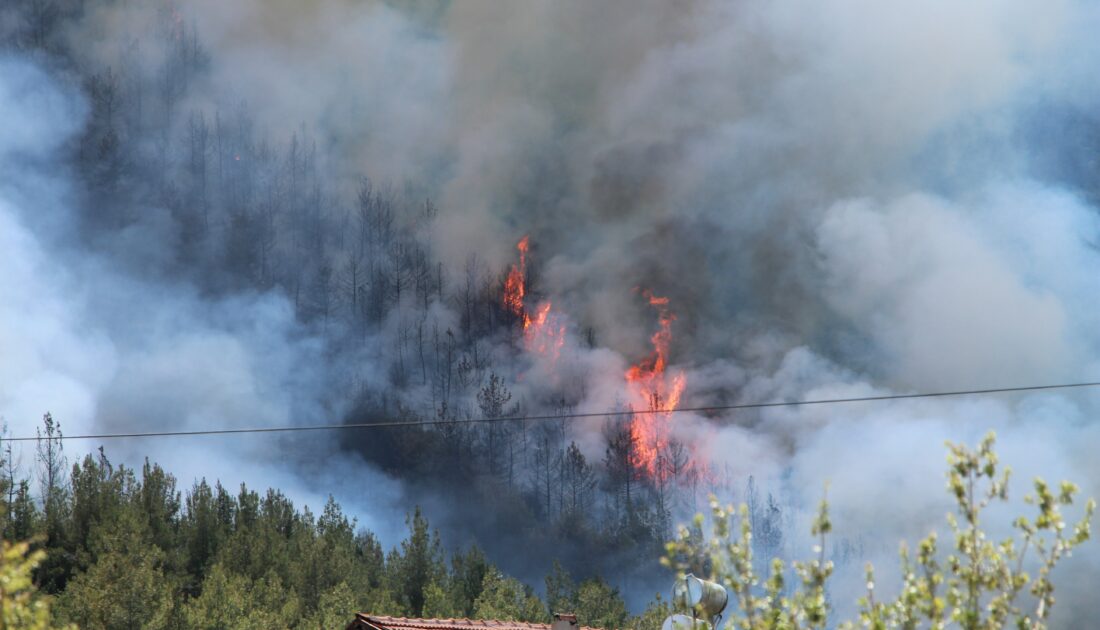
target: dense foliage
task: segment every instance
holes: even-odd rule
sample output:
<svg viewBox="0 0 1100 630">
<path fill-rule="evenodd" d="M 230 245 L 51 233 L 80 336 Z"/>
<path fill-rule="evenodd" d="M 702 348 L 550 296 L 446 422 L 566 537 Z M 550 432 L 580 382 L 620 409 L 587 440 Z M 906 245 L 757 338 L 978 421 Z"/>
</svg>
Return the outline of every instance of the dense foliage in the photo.
<svg viewBox="0 0 1100 630">
<path fill-rule="evenodd" d="M 640 616 L 630 618 L 619 592 L 597 577 L 578 583 L 555 561 L 545 581 L 545 597 L 496 568 L 476 546 L 448 554 L 419 509 L 407 517 L 407 537 L 387 553 L 374 535 L 357 527 L 331 498 L 317 517 L 307 508 L 299 509 L 275 489 L 262 495 L 243 486 L 235 493 L 201 479 L 181 494 L 172 476 L 148 461 L 140 472 L 112 464 L 102 450 L 67 470 L 56 424 L 47 416 L 35 466 L 42 497 L 31 497 L 31 480 L 12 476 L 16 468 L 4 461 L 7 475 L 0 480 L 0 515 L 5 542 L 0 583 L 6 628 L 38 628 L 75 623 L 84 628 L 330 628 L 342 626 L 353 612 L 442 618 L 467 617 L 547 622 L 552 611 L 576 611 L 583 623 L 596 627 L 653 630 L 673 609 L 658 597 Z M 902 583 L 896 596 L 885 595 L 870 564 L 866 567 L 867 594 L 858 601 L 859 621 L 842 627 L 995 629 L 1008 627 L 1045 628 L 1055 602 L 1052 571 L 1076 547 L 1089 539 L 1094 500 L 1087 501 L 1081 520 L 1068 524 L 1061 509 L 1072 504 L 1078 488 L 1066 481 L 1055 490 L 1039 478 L 1024 502 L 1036 506 L 1036 515 L 1013 520 L 1014 535 L 998 541 L 983 529 L 981 514 L 994 502 L 1008 500 L 1009 470 L 999 466 L 991 434 L 975 449 L 949 444 L 948 488 L 956 502 L 956 512 L 947 516 L 954 543 L 942 549 L 935 531 L 919 542 L 915 557 L 903 542 L 900 553 Z M 767 577 L 759 571 L 750 505 L 726 509 L 712 501 L 713 535 L 704 537 L 702 514 L 669 545 L 666 563 L 680 571 L 705 574 L 725 585 L 733 600 L 725 623 L 744 630 L 823 629 L 836 625 L 827 584 L 835 566 L 824 550 L 832 525 L 824 500 L 812 525 L 818 556 L 807 562 L 772 559 Z M 6 542 L 21 537 L 41 541 L 32 546 Z M 55 596 L 52 613 L 40 590 Z"/>
<path fill-rule="evenodd" d="M 49 600 L 40 593 L 33 583 L 32 573 L 46 554 L 40 550 L 30 553 L 28 542 L 10 543 L 4 540 L 0 552 L 0 626 L 6 630 L 46 630 L 51 627 Z M 70 630 L 71 626 L 53 625 L 59 630 Z"/>
<path fill-rule="evenodd" d="M 276 489 L 260 493 L 242 486 L 234 491 L 202 479 L 181 492 L 173 476 L 149 461 L 139 471 L 113 464 L 103 449 L 68 468 L 57 422 L 47 414 L 35 457 L 34 480 L 22 477 L 8 454 L 0 484 L 0 526 L 5 540 L 34 540 L 33 553 L 23 560 L 24 546 L 5 547 L 4 569 L 14 576 L 5 579 L 5 614 L 42 621 L 47 609 L 30 589 L 30 569 L 42 592 L 54 596 L 53 614 L 56 624 L 73 622 L 87 629 L 168 628 L 338 628 L 360 610 L 379 614 L 438 617 L 473 617 L 548 621 L 551 611 L 533 589 L 495 567 L 476 546 L 449 554 L 419 509 L 407 516 L 408 536 L 388 552 L 374 534 L 361 528 L 330 498 L 318 514 L 296 506 Z M 578 584 L 557 564 L 546 580 L 554 609 L 575 611 L 588 622 L 614 628 L 628 624 L 626 606 L 616 590 L 597 577 Z"/>
<path fill-rule="evenodd" d="M 138 276 L 205 296 L 274 294 L 291 306 L 302 335 L 317 338 L 332 366 L 331 408 L 351 408 L 347 421 L 396 418 L 437 424 L 375 431 L 347 448 L 415 488 L 455 497 L 455 517 L 506 564 L 511 549 L 550 559 L 554 550 L 575 573 L 627 575 L 648 565 L 671 530 L 672 514 L 690 509 L 718 478 L 704 478 L 688 464 L 684 445 L 670 441 L 660 456 L 661 475 L 641 475 L 626 418 L 607 421 L 599 458 L 584 454 L 561 422 L 467 424 L 463 420 L 535 413 L 565 415 L 584 399 L 586 383 L 579 377 L 527 398 L 516 394 L 524 361 L 517 342 L 517 315 L 502 304 L 504 270 L 472 254 L 463 264 L 447 264 L 433 239 L 439 215 L 464 210 L 436 206 L 428 173 L 412 173 L 400 184 L 374 182 L 341 152 L 338 138 L 316 138 L 305 125 L 271 129 L 259 103 L 205 90 L 219 63 L 174 1 L 147 3 L 124 41 L 104 47 L 89 17 L 112 0 L 14 0 L 0 4 L 0 49 L 24 52 L 69 84 L 87 103 L 87 120 L 62 157 L 74 176 L 73 240 Z M 330 501 L 317 516 L 273 490 L 230 489 L 201 480 L 184 490 L 160 467 L 148 462 L 140 471 L 113 465 L 104 452 L 67 467 L 52 417 L 47 416 L 32 479 L 21 478 L 9 453 L 0 501 L 4 540 L 37 540 L 35 579 L 44 591 L 57 596 L 53 614 L 88 627 L 330 627 L 351 610 L 430 616 L 476 615 L 539 619 L 552 609 L 574 608 L 586 623 L 614 627 L 626 623 L 626 609 L 612 588 L 598 578 L 575 584 L 559 566 L 546 579 L 549 607 L 473 549 L 447 554 L 419 512 L 409 516 L 409 538 L 389 552 Z M 1024 552 L 976 544 L 971 511 L 964 510 L 957 536 L 962 561 L 948 568 L 959 581 L 945 600 L 936 593 L 935 540 L 924 541 L 915 565 L 930 572 L 909 585 L 919 599 L 882 604 L 869 597 L 865 609 L 868 624 L 892 624 L 919 605 L 973 624 L 975 588 L 1019 589 L 1020 574 L 992 556 Z M 760 497 L 749 482 L 738 553 L 761 555 L 781 555 L 785 528 L 780 499 Z M 805 598 L 767 599 L 749 588 L 745 606 L 787 606 L 787 616 L 822 623 L 828 610 L 810 588 Z M 1050 510 L 1073 495 L 1037 487 L 1041 517 L 1018 523 L 1033 549 L 1036 534 L 1059 524 Z M 531 299 L 541 298 L 536 248 L 526 279 Z M 821 560 L 798 567 L 813 585 L 829 573 Z M 1043 602 L 1050 585 L 1042 571 L 1027 584 Z M 530 177 L 552 179 L 568 169 L 534 165 Z M 1040 550 L 1055 562 L 1075 537 Z M 138 252 L 124 246 L 138 237 L 156 240 Z M 665 610 L 657 604 L 643 617 L 650 626 Z M 353 367 L 375 367 L 377 377 L 365 380 Z M 780 570 L 769 587 L 785 593 Z M 997 614 L 1017 615 L 1007 598 Z M 597 347 L 595 329 L 578 335 Z M 978 469 L 958 472 L 968 480 Z"/>
<path fill-rule="evenodd" d="M 1037 509 L 1034 517 L 1020 516 L 1011 523 L 1016 535 L 997 540 L 982 527 L 981 514 L 994 502 L 1008 501 L 1009 468 L 1002 468 L 993 449 L 994 437 L 991 432 L 975 449 L 949 443 L 947 486 L 956 503 L 956 512 L 947 516 L 954 544 L 943 550 L 935 531 L 919 542 L 915 559 L 904 542 L 900 550 L 902 584 L 895 598 L 882 593 L 871 564 L 866 565 L 866 595 L 859 600 L 859 622 L 844 622 L 842 628 L 903 629 L 958 627 L 964 630 L 995 630 L 1008 627 L 1045 629 L 1055 602 L 1052 571 L 1074 548 L 1088 540 L 1095 501 L 1087 500 L 1082 518 L 1075 524 L 1067 524 L 1061 509 L 1072 504 L 1078 488 L 1064 480 L 1055 491 L 1042 479 L 1034 479 L 1034 492 L 1023 499 Z M 683 572 L 694 570 L 724 584 L 733 599 L 726 626 L 748 630 L 823 629 L 833 627 L 827 583 L 835 567 L 826 557 L 826 536 L 833 531 L 826 501 L 822 501 L 810 533 L 819 539 L 816 559 L 792 562 L 789 567 L 780 559 L 772 560 L 767 578 L 759 574 L 754 559 L 749 507 L 724 508 L 712 499 L 713 533 L 707 540 L 702 534 L 703 516 L 698 517 L 693 528 L 682 527 L 678 538 L 669 544 L 665 562 Z"/>
<path fill-rule="evenodd" d="M 86 37 L 97 42 L 96 10 L 113 7 L 109 0 L 17 0 L 0 7 L 0 50 L 15 49 L 54 69 L 87 103 L 87 120 L 63 157 L 78 186 L 72 228 L 77 241 L 141 277 L 214 297 L 267 294 L 286 299 L 303 331 L 325 345 L 324 380 L 340 384 L 324 394 L 328 408 L 350 409 L 345 421 L 362 422 L 380 418 L 440 422 L 436 426 L 378 431 L 345 444 L 380 469 L 427 493 L 457 496 L 470 513 L 455 516 L 470 535 L 505 556 L 511 549 L 572 550 L 563 562 L 576 573 L 648 571 L 671 531 L 672 513 L 693 513 L 708 489 L 706 480 L 688 466 L 685 445 L 670 443 L 661 458 L 664 474 L 657 478 L 638 474 L 636 448 L 623 417 L 608 423 L 604 457 L 584 456 L 562 423 L 464 425 L 469 418 L 570 412 L 585 396 L 584 378 L 576 378 L 531 397 L 514 393 L 524 368 L 517 314 L 503 305 L 504 266 L 490 264 L 476 254 L 457 264 L 441 257 L 435 225 L 442 213 L 464 211 L 435 205 L 427 173 L 409 173 L 404 182 L 377 182 L 345 160 L 338 138 L 315 138 L 307 125 L 291 120 L 285 129 L 265 124 L 264 104 L 210 91 L 208 81 L 220 63 L 179 3 L 161 0 L 133 10 L 137 27 L 124 42 L 107 42 L 108 55 L 90 54 Z M 530 300 L 542 297 L 537 243 L 525 279 Z M 132 248 L 133 233 L 156 241 L 142 248 Z M 596 346 L 595 330 L 580 335 Z M 372 378 L 358 374 L 369 364 Z"/>
</svg>

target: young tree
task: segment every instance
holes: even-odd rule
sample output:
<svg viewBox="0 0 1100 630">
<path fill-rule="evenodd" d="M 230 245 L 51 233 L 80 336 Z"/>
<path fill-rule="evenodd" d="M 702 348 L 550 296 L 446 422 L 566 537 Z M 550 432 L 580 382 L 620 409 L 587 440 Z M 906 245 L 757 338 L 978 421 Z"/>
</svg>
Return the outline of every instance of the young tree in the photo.
<svg viewBox="0 0 1100 630">
<path fill-rule="evenodd" d="M 624 627 L 628 616 L 625 602 L 620 595 L 617 589 L 613 588 L 601 579 L 597 577 L 585 581 L 578 586 L 576 594 L 576 613 L 580 622 L 587 626 L 611 630 L 619 629 Z"/>
<path fill-rule="evenodd" d="M 783 522 L 782 511 L 778 502 L 773 495 L 769 492 L 758 517 L 755 522 L 754 539 L 757 543 L 759 551 L 764 559 L 774 558 L 780 553 L 783 541 Z"/>
<path fill-rule="evenodd" d="M 650 602 L 642 613 L 632 618 L 628 621 L 627 626 L 633 630 L 659 630 L 663 625 L 664 620 L 672 613 L 671 609 L 667 602 L 663 600 L 661 594 L 657 593 L 653 601 Z"/>
<path fill-rule="evenodd" d="M 565 491 L 565 517 L 572 519 L 583 519 L 591 504 L 591 498 L 597 482 L 596 473 L 588 463 L 576 442 L 571 442 L 564 456 L 563 473 L 563 484 Z"/>
<path fill-rule="evenodd" d="M 7 434 L 7 425 L 0 416 L 0 504 L 0 535 L 8 530 L 12 517 L 12 509 L 16 491 L 14 475 L 14 467 L 8 463 L 12 457 L 11 442 L 3 439 Z"/>
<path fill-rule="evenodd" d="M 124 468 L 115 469 L 100 448 L 99 458 L 87 455 L 81 463 L 73 466 L 71 477 L 71 506 L 68 517 L 68 533 L 75 548 L 86 548 L 90 541 L 91 534 L 96 525 L 104 521 L 115 522 L 121 517 L 120 512 L 128 498 L 125 496 L 126 486 L 133 484 L 132 475 Z"/>
<path fill-rule="evenodd" d="M 51 551 L 38 568 L 38 578 L 43 589 L 50 593 L 57 593 L 63 589 L 74 568 L 72 549 L 67 539 L 66 512 L 70 506 L 64 477 L 66 462 L 63 450 L 61 427 L 47 411 L 43 418 L 43 427 L 37 430 L 36 456 L 38 467 L 37 471 L 44 517 L 46 543 Z"/>
<path fill-rule="evenodd" d="M 188 602 L 183 611 L 186 627 L 201 630 L 244 630 L 259 628 L 289 627 L 300 615 L 300 601 L 293 589 L 286 589 L 277 575 L 269 575 L 254 581 L 244 576 L 230 573 L 222 564 L 213 566 L 203 583 L 202 595 Z"/>
<path fill-rule="evenodd" d="M 452 618 L 460 616 L 450 591 L 435 580 L 424 589 L 424 604 L 422 613 L 425 618 Z"/>
<path fill-rule="evenodd" d="M 504 384 L 503 379 L 494 372 L 490 372 L 488 383 L 477 393 L 477 401 L 483 417 L 489 419 L 495 419 L 505 416 L 506 406 L 511 400 L 512 394 Z M 499 422 L 489 422 L 487 429 L 488 440 L 486 453 L 490 475 L 499 473 L 497 462 L 505 448 L 504 441 L 509 435 L 506 427 Z"/>
<path fill-rule="evenodd" d="M 3 537 L 8 540 L 25 540 L 30 538 L 39 531 L 40 520 L 41 516 L 37 509 L 31 490 L 30 482 L 24 479 L 20 481 L 11 505 L 11 518 Z"/>
<path fill-rule="evenodd" d="M 606 489 L 611 498 L 615 521 L 621 530 L 630 534 L 637 534 L 641 524 L 641 498 L 638 487 L 640 482 L 637 466 L 638 454 L 636 441 L 630 430 L 628 419 L 611 420 L 605 429 L 606 446 L 604 464 Z"/>
<path fill-rule="evenodd" d="M 186 509 L 182 524 L 184 552 L 187 558 L 187 569 L 189 574 L 194 577 L 196 590 L 201 577 L 215 556 L 228 533 L 225 523 L 220 519 L 213 490 L 203 479 L 196 483 L 188 493 L 185 501 Z"/>
<path fill-rule="evenodd" d="M 166 551 L 176 547 L 179 532 L 181 503 L 180 493 L 176 490 L 176 478 L 156 464 L 152 464 L 146 459 L 142 469 L 141 482 L 134 500 L 140 505 L 140 513 L 145 517 L 151 542 Z"/>
<path fill-rule="evenodd" d="M 546 593 L 546 602 L 550 613 L 575 612 L 577 608 L 577 598 L 576 585 L 568 571 L 555 559 L 553 563 L 551 573 L 545 577 Z M 586 620 L 585 625 L 589 625 Z"/>
<path fill-rule="evenodd" d="M 991 432 L 975 449 L 948 443 L 948 486 L 957 508 L 947 519 L 955 541 L 945 557 L 934 532 L 919 543 L 915 559 L 903 543 L 900 554 L 902 582 L 899 595 L 893 600 L 879 596 L 873 567 L 867 566 L 867 594 L 859 602 L 859 628 L 960 628 L 964 630 L 997 630 L 1008 627 L 1045 629 L 1054 601 L 1051 573 L 1073 548 L 1088 540 L 1095 501 L 1087 501 L 1082 519 L 1070 527 L 1061 513 L 1062 508 L 1071 505 L 1078 491 L 1074 484 L 1063 481 L 1056 491 L 1040 478 L 1034 481 L 1035 494 L 1026 496 L 1024 501 L 1036 507 L 1036 516 L 1013 520 L 1016 536 L 996 543 L 981 527 L 981 513 L 994 502 L 1007 500 L 1009 469 L 1001 469 L 993 449 L 994 437 Z M 727 613 L 726 626 L 750 630 L 835 627 L 825 589 L 834 566 L 825 556 L 825 539 L 832 529 L 827 503 L 823 500 L 810 531 L 817 539 L 818 558 L 791 564 L 800 581 L 788 595 L 784 562 L 775 558 L 762 590 L 753 562 L 752 519 L 747 503 L 738 510 L 723 508 L 712 498 L 713 532 L 709 540 L 699 540 L 703 517 L 696 517 L 695 529 L 681 528 L 678 539 L 669 544 L 665 563 L 681 572 L 701 570 L 700 557 L 709 565 L 711 578 L 721 582 L 732 596 L 735 608 Z M 1034 552 L 1035 577 L 1028 570 L 1028 552 Z M 849 621 L 838 626 L 852 630 L 858 625 Z"/>
<path fill-rule="evenodd" d="M 38 477 L 44 510 L 48 521 L 53 517 L 55 512 L 62 507 L 62 493 L 64 486 L 64 473 L 66 465 L 62 442 L 63 436 L 60 424 L 53 419 L 52 415 L 48 412 L 43 415 L 43 427 L 36 429 L 37 438 L 36 445 L 36 458 L 38 466 Z"/>
<path fill-rule="evenodd" d="M 401 554 L 394 557 L 395 565 L 391 569 L 396 577 L 397 593 L 399 599 L 412 616 L 421 616 L 425 601 L 425 590 L 428 585 L 439 580 L 444 573 L 442 546 L 437 532 L 430 532 L 427 522 L 418 506 L 413 515 L 407 516 L 406 523 L 409 529 L 409 537 L 401 543 Z"/>
<path fill-rule="evenodd" d="M 51 622 L 50 599 L 39 593 L 32 580 L 32 574 L 35 568 L 45 557 L 45 552 L 41 550 L 31 552 L 29 543 L 14 543 L 4 540 L 0 545 L 0 627 L 11 630 L 76 630 L 75 626 L 69 625 L 60 626 Z"/>
<path fill-rule="evenodd" d="M 511 620 L 517 621 L 544 622 L 548 618 L 543 604 L 531 590 L 514 578 L 505 576 L 498 570 L 494 568 L 486 574 L 481 593 L 475 602 L 474 618 L 480 619 Z"/>
<path fill-rule="evenodd" d="M 163 551 L 148 543 L 147 533 L 138 515 L 124 512 L 107 523 L 97 527 L 92 545 L 96 561 L 85 572 L 74 577 L 59 598 L 58 611 L 61 618 L 80 623 L 88 628 L 151 629 L 169 628 L 173 617 L 173 580 L 163 572 Z"/>
<path fill-rule="evenodd" d="M 481 593 L 486 575 L 492 568 L 481 549 L 476 546 L 472 546 L 464 553 L 455 553 L 452 559 L 452 568 L 450 584 L 452 591 L 452 598 L 461 614 L 465 616 L 473 615 L 475 603 Z"/>
<path fill-rule="evenodd" d="M 336 629 L 344 627 L 353 613 L 359 610 L 361 602 L 356 596 L 352 588 L 345 581 L 340 583 L 323 593 L 320 597 L 315 611 L 310 615 L 304 618 L 298 626 L 302 630 L 325 629 L 332 628 Z M 277 626 L 270 625 L 266 626 L 253 626 L 257 628 L 265 627 L 269 628 Z M 285 623 L 285 621 L 278 621 L 275 623 Z"/>
</svg>

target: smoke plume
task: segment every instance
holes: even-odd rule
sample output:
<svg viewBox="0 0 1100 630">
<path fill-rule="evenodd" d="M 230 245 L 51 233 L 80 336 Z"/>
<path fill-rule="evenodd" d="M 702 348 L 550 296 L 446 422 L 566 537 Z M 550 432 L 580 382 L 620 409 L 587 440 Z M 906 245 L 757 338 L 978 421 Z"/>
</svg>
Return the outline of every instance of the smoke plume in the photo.
<svg viewBox="0 0 1100 630">
<path fill-rule="evenodd" d="M 649 353 L 658 318 L 642 291 L 667 298 L 674 314 L 668 364 L 685 376 L 685 406 L 1003 387 L 1100 380 L 1097 148 L 1097 10 L 1086 3 L 696 2 L 455 2 L 170 2 L 141 5 L 93 1 L 44 41 L 9 53 L 0 69 L 1 249 L 0 410 L 13 434 L 29 435 L 47 405 L 69 433 L 320 423 L 387 416 L 456 419 L 483 416 L 477 396 L 490 372 L 504 376 L 520 412 L 601 411 L 629 404 L 622 374 Z M 725 499 L 743 499 L 748 476 L 791 506 L 784 554 L 805 556 L 808 516 L 828 479 L 837 530 L 859 559 L 890 566 L 898 538 L 924 536 L 948 508 L 941 471 L 943 440 L 972 441 L 992 427 L 1020 485 L 1034 474 L 1080 482 L 1086 495 L 1099 495 L 1097 392 L 1077 391 L 786 408 L 674 417 L 670 430 L 708 464 Z M 120 458 L 155 457 L 185 479 L 202 476 L 279 486 L 312 503 L 332 491 L 369 527 L 392 532 L 400 519 L 384 516 L 421 501 L 455 539 L 491 537 L 514 570 L 544 570 L 544 559 L 521 559 L 539 523 L 509 524 L 508 505 L 481 521 L 481 501 L 467 512 L 446 499 L 448 490 L 401 473 L 415 456 L 390 450 L 391 435 L 295 438 L 119 443 Z M 528 306 L 548 300 L 565 331 L 557 355 L 523 353 L 493 300 L 462 301 L 498 286 L 525 234 L 531 238 Z M 135 191 L 125 204 L 83 180 L 72 156 L 112 137 L 154 162 L 167 183 L 111 180 Z M 387 283 L 383 299 L 348 278 L 398 240 L 417 244 L 435 262 Z M 1100 552 L 1089 549 L 1069 562 L 1058 613 L 1067 628 L 1088 610 L 1082 585 L 1100 581 Z M 357 212 L 375 198 L 402 210 L 387 240 L 354 245 Z M 607 420 L 596 417 L 563 428 L 591 462 L 605 457 Z M 443 386 L 439 363 L 447 348 L 474 361 L 470 386 Z M 25 43 L 35 32 L 20 9 L 0 10 L 0 27 Z M 121 107 L 141 108 L 133 124 L 105 115 L 102 85 L 113 85 Z M 234 242 L 235 211 L 256 207 L 256 235 Z M 862 561 L 842 566 L 834 599 L 859 588 Z M 317 217 L 317 248 L 308 224 L 263 237 L 298 216 Z M 223 220 L 197 219 L 199 208 L 226 208 Z M 211 133 L 199 167 L 192 142 Z M 254 251 L 240 266 L 226 252 Z M 140 83 L 161 86 L 158 95 L 135 91 Z M 677 519 L 702 504 L 678 506 Z"/>
</svg>

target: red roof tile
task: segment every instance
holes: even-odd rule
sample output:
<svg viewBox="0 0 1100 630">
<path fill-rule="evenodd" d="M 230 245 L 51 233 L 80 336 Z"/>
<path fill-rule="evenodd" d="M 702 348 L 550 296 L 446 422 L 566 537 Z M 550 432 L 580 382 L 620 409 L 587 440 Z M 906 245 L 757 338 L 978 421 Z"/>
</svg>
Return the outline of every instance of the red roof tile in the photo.
<svg viewBox="0 0 1100 630">
<path fill-rule="evenodd" d="M 348 626 L 348 630 L 509 630 L 551 630 L 551 624 L 493 620 L 449 619 L 422 619 L 371 615 L 364 613 L 358 613 L 355 620 Z M 593 628 L 583 627 L 579 630 L 598 630 Z"/>
</svg>

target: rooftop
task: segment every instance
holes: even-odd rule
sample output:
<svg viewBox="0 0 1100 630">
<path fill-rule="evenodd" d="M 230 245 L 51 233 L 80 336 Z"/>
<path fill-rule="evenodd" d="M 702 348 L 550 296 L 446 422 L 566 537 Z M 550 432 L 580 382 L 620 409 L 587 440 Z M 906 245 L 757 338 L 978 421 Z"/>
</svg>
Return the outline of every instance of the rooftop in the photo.
<svg viewBox="0 0 1100 630">
<path fill-rule="evenodd" d="M 553 624 L 494 620 L 448 619 L 424 619 L 371 615 L 359 612 L 346 630 L 551 630 Z M 597 629 L 577 626 L 575 615 L 555 615 L 577 630 L 597 630 Z"/>
</svg>

